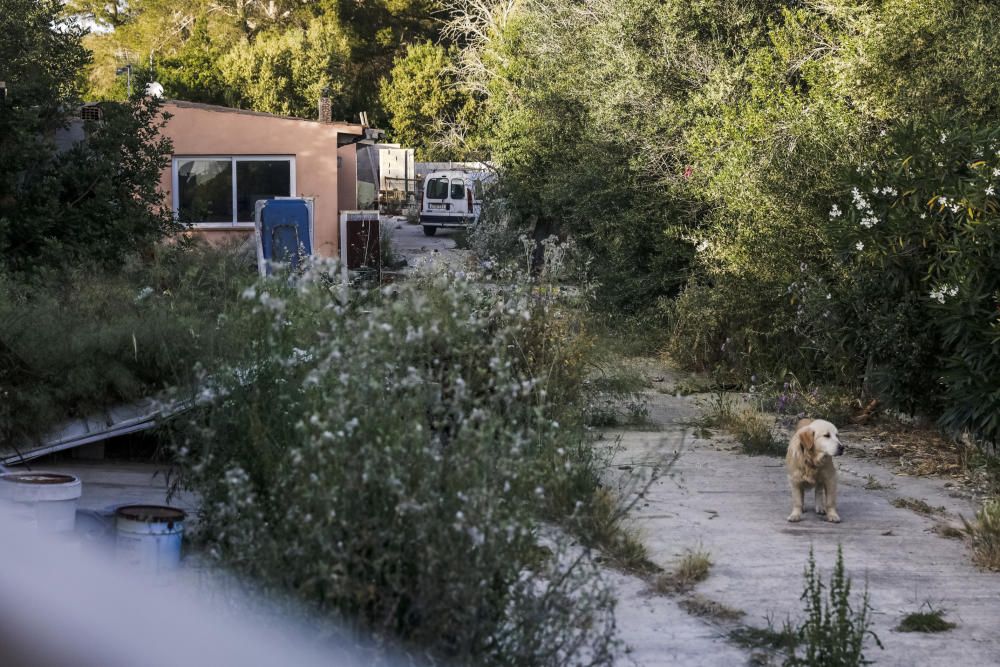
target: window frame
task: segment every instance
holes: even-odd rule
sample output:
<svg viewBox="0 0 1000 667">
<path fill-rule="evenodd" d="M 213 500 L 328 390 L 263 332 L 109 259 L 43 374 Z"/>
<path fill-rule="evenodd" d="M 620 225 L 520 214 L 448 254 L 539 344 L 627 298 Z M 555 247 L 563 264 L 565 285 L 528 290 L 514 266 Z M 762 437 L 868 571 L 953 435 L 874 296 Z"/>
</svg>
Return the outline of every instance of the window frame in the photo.
<svg viewBox="0 0 1000 667">
<path fill-rule="evenodd" d="M 425 198 L 434 200 L 447 201 L 450 197 L 450 179 L 446 176 L 439 176 L 435 177 L 429 178 L 427 180 L 425 192 Z M 445 194 L 447 196 L 441 197 L 437 197 L 431 196 L 431 192 L 432 184 L 440 182 L 440 181 L 444 181 L 446 185 Z"/>
<path fill-rule="evenodd" d="M 231 193 L 233 222 L 190 222 L 192 228 L 201 229 L 254 229 L 255 222 L 238 222 L 237 163 L 257 161 L 288 162 L 290 171 L 290 197 L 297 197 L 296 170 L 296 155 L 191 155 L 172 155 L 171 169 L 172 191 L 172 209 L 175 220 L 179 218 L 179 185 L 178 162 L 192 160 L 209 160 L 222 161 L 229 160 L 231 164 Z"/>
</svg>

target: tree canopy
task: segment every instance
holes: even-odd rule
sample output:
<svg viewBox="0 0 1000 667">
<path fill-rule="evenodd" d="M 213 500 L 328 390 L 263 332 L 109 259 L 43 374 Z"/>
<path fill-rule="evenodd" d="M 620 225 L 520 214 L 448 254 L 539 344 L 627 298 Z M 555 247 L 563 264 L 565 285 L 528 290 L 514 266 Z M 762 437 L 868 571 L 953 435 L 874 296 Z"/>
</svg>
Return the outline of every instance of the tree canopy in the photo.
<svg viewBox="0 0 1000 667">
<path fill-rule="evenodd" d="M 161 207 L 162 196 L 157 189 L 161 169 L 167 164 L 170 144 L 158 134 L 164 120 L 156 100 L 143 99 L 141 82 L 136 86 L 137 94 L 127 102 L 101 105 L 101 120 L 82 122 L 79 111 L 83 67 L 89 62 L 89 54 L 82 45 L 83 31 L 78 25 L 59 19 L 60 3 L 31 0 L 9 0 L 0 16 L 0 79 L 6 82 L 7 96 L 0 100 L 0 264 L 6 269 L 25 271 L 60 266 L 78 259 L 111 264 L 120 261 L 126 253 L 142 250 L 174 228 L 171 215 Z M 72 122 L 80 132 L 75 135 L 68 132 Z"/>
</svg>

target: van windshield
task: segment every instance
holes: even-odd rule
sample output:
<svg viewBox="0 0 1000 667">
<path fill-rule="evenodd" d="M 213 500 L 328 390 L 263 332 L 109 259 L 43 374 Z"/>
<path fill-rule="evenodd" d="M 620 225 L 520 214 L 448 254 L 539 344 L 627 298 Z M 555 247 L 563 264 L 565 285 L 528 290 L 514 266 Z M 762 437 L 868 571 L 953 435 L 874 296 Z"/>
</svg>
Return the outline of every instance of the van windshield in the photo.
<svg viewBox="0 0 1000 667">
<path fill-rule="evenodd" d="M 426 190 L 426 197 L 429 199 L 444 199 L 448 197 L 449 181 L 447 177 L 441 177 L 437 178 L 428 179 Z"/>
</svg>

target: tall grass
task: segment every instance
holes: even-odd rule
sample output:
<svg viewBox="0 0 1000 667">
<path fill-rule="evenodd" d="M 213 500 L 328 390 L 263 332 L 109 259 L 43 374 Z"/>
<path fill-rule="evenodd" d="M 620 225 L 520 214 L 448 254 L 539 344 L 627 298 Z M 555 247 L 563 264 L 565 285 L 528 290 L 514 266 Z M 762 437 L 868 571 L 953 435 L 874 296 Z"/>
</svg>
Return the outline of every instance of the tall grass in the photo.
<svg viewBox="0 0 1000 667">
<path fill-rule="evenodd" d="M 233 247 L 160 247 L 151 259 L 132 258 L 115 272 L 89 266 L 69 266 L 56 271 L 41 271 L 31 276 L 0 275 L 0 442 L 14 442 L 41 435 L 66 418 L 85 416 L 96 410 L 154 394 L 166 387 L 190 381 L 195 363 L 224 355 L 237 355 L 249 341 L 240 337 L 236 328 L 225 325 L 233 314 L 241 288 L 253 280 L 252 267 Z"/>
</svg>

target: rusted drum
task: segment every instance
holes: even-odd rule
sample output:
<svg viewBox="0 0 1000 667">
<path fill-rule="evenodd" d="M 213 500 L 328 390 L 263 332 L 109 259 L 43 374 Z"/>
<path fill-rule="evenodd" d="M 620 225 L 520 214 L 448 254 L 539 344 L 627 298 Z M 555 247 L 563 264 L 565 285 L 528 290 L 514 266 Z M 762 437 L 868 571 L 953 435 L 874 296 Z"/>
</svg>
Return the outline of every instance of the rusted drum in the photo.
<svg viewBox="0 0 1000 667">
<path fill-rule="evenodd" d="M 116 552 L 118 562 L 146 574 L 153 574 L 177 569 L 180 563 L 182 542 L 186 515 L 183 510 L 167 506 L 147 505 L 128 505 L 117 508 L 115 514 L 116 536 Z"/>
</svg>

